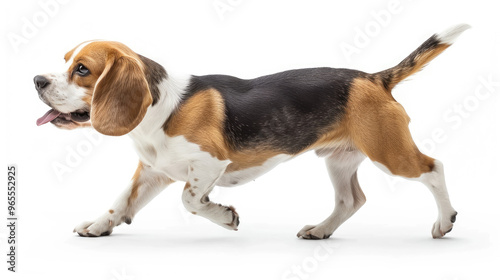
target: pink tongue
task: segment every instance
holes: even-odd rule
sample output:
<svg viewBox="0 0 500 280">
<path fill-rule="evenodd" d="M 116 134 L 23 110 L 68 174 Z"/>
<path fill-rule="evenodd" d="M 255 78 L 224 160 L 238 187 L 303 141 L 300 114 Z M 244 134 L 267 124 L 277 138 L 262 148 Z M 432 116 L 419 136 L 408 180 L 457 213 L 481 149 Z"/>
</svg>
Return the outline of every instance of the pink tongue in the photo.
<svg viewBox="0 0 500 280">
<path fill-rule="evenodd" d="M 49 122 L 53 120 L 58 117 L 61 113 L 61 112 L 51 109 L 40 118 L 36 121 L 37 126 L 40 126 Z"/>
</svg>

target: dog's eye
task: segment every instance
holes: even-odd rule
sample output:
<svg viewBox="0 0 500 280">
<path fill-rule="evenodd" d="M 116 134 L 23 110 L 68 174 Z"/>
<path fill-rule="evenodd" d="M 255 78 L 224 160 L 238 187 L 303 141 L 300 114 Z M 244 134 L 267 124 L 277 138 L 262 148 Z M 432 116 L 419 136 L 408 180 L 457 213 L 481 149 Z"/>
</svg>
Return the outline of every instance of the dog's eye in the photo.
<svg viewBox="0 0 500 280">
<path fill-rule="evenodd" d="M 80 64 L 77 67 L 75 72 L 80 76 L 88 76 L 86 75 L 90 74 L 90 72 L 84 65 Z"/>
</svg>

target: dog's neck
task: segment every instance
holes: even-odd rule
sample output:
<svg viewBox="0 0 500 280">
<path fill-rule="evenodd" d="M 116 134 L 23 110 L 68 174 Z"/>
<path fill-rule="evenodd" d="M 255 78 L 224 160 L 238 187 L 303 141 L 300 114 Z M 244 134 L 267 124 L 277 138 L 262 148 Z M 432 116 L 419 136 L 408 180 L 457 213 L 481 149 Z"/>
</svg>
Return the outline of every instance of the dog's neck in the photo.
<svg viewBox="0 0 500 280">
<path fill-rule="evenodd" d="M 145 116 L 141 122 L 134 130 L 130 132 L 130 136 L 135 140 L 139 137 L 142 138 L 145 136 L 150 135 L 159 131 L 163 131 L 163 126 L 170 116 L 176 109 L 179 105 L 189 82 L 190 76 L 185 77 L 181 77 L 169 74 L 165 71 L 163 67 L 155 62 L 144 57 L 141 57 L 146 67 L 146 76 L 153 99 L 153 103 L 149 107 Z"/>
</svg>

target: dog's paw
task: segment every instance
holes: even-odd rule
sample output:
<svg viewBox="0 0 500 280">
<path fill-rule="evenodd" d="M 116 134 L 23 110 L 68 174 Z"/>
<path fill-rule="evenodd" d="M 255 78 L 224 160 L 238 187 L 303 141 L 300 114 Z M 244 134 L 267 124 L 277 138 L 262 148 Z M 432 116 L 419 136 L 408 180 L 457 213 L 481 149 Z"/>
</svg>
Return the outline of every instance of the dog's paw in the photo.
<svg viewBox="0 0 500 280">
<path fill-rule="evenodd" d="M 306 225 L 297 233 L 297 237 L 300 238 L 312 240 L 324 239 L 328 239 L 331 235 L 333 233 L 327 230 L 323 227 L 318 225 L 317 226 L 311 225 Z"/>
<path fill-rule="evenodd" d="M 455 211 L 450 215 L 445 216 L 447 217 L 439 218 L 434 224 L 432 230 L 432 236 L 435 240 L 436 239 L 444 237 L 447 233 L 451 232 L 453 228 L 453 224 L 456 220 L 457 212 Z"/>
<path fill-rule="evenodd" d="M 239 220 L 239 216 L 234 207 L 232 206 L 219 206 L 223 208 L 221 214 L 221 215 L 218 219 L 217 223 L 227 229 L 236 231 L 238 230 Z"/>
<path fill-rule="evenodd" d="M 105 221 L 99 219 L 93 222 L 84 222 L 78 225 L 73 231 L 74 232 L 83 237 L 93 237 L 106 236 L 111 234 L 114 226 L 112 221 L 110 220 Z"/>
<path fill-rule="evenodd" d="M 76 228 L 72 231 L 77 233 L 83 237 L 93 237 L 106 236 L 111 234 L 114 227 L 119 225 L 122 221 L 128 224 L 132 223 L 131 222 L 131 218 L 127 217 L 120 217 L 120 218 L 116 215 L 106 213 L 96 220 L 92 222 L 84 222 L 75 227 Z"/>
</svg>

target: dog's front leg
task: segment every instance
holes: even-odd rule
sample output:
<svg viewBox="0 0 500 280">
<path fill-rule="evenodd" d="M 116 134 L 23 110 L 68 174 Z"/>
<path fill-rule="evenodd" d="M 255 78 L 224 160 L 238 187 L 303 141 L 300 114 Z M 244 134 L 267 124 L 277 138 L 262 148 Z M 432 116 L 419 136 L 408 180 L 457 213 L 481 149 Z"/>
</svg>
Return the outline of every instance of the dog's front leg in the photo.
<svg viewBox="0 0 500 280">
<path fill-rule="evenodd" d="M 202 216 L 223 227 L 232 230 L 237 230 L 239 223 L 239 217 L 233 206 L 225 206 L 211 202 L 209 198 L 209 194 L 212 190 L 218 180 L 223 174 L 229 162 L 227 161 L 218 161 L 216 162 L 192 162 L 189 167 L 188 174 L 188 181 L 187 181 L 182 194 L 182 200 L 185 208 L 193 214 L 196 215 Z"/>
<path fill-rule="evenodd" d="M 138 167 L 128 188 L 123 192 L 110 209 L 93 222 L 83 222 L 74 229 L 80 236 L 91 237 L 110 235 L 114 227 L 124 222 L 130 224 L 135 214 L 153 198 L 173 182 L 170 178 L 163 174 L 154 170 L 150 167 L 140 162 Z"/>
</svg>

